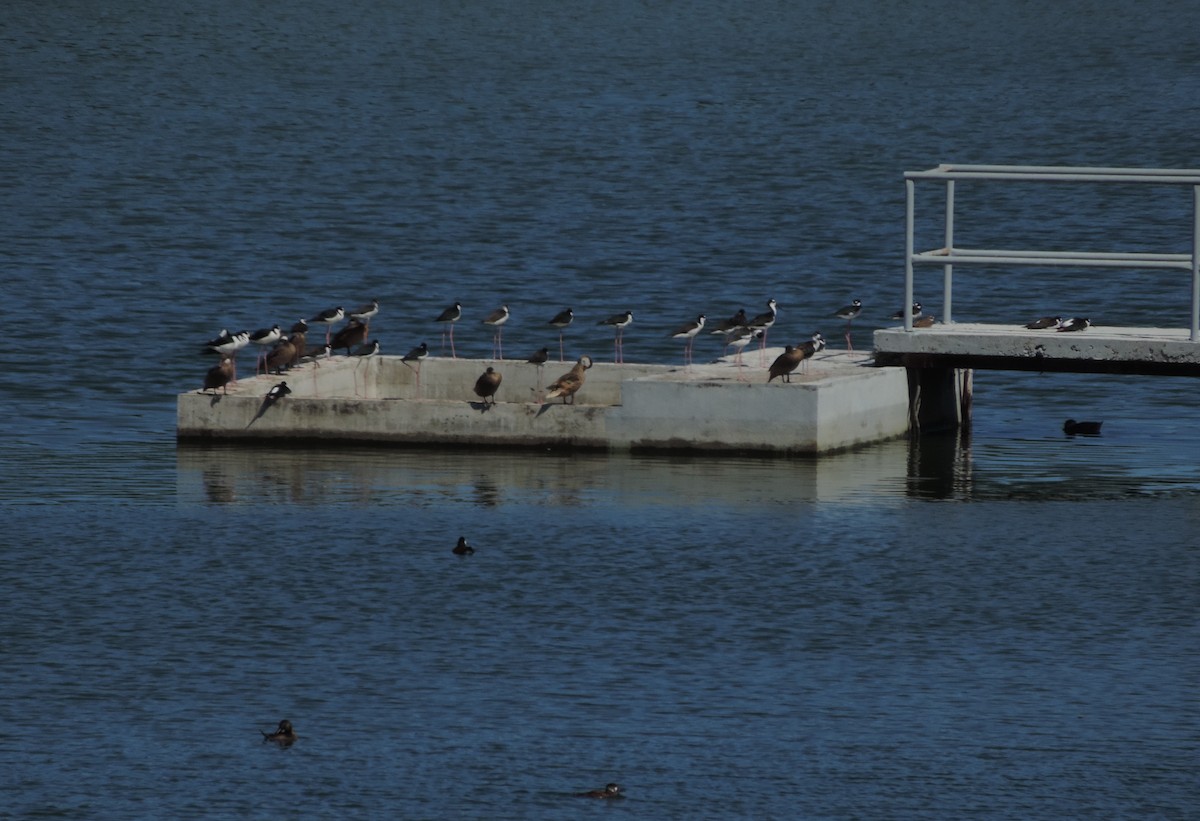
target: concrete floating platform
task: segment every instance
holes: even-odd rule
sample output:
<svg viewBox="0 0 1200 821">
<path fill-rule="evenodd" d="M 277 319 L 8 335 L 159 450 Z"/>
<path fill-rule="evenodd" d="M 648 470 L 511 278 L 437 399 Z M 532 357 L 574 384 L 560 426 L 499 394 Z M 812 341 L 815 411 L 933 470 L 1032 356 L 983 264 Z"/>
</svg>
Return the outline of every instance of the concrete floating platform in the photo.
<svg viewBox="0 0 1200 821">
<path fill-rule="evenodd" d="M 397 357 L 377 356 L 364 361 L 338 357 L 296 368 L 282 376 L 244 378 L 225 395 L 191 391 L 177 397 L 177 436 L 182 440 L 251 440 L 356 441 L 402 444 L 631 450 L 718 450 L 811 455 L 838 451 L 899 436 L 908 431 L 908 388 L 904 370 L 870 367 L 871 355 L 825 351 L 810 361 L 808 374 L 793 374 L 791 383 L 767 382 L 766 368 L 746 366 L 740 373 L 731 358 L 687 368 L 660 365 L 595 363 L 573 405 L 537 402 L 539 387 L 568 371 L 571 363 L 548 363 L 539 378 L 537 367 L 526 362 L 429 358 L 421 366 L 419 392 L 416 371 Z M 485 405 L 472 393 L 476 378 L 490 365 L 504 376 L 495 405 Z M 265 401 L 267 390 L 284 378 L 294 393 L 279 401 Z M 743 359 L 758 362 L 758 352 L 748 352 Z M 767 362 L 783 351 L 769 348 Z"/>
<path fill-rule="evenodd" d="M 969 323 L 955 323 L 907 332 L 900 328 L 876 330 L 874 336 L 876 364 L 917 368 L 953 368 L 1155 375 L 1200 376 L 1200 343 L 1190 341 L 1186 329 L 1143 328 L 1094 326 L 1080 332 L 1059 332 L 1053 329 L 1029 330 L 1022 327 Z"/>
</svg>

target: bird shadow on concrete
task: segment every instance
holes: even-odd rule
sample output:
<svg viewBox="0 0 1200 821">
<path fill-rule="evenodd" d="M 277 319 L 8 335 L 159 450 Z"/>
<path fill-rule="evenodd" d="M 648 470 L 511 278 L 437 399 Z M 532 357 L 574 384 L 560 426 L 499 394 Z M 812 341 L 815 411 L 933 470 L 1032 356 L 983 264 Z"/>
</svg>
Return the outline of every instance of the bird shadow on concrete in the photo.
<svg viewBox="0 0 1200 821">
<path fill-rule="evenodd" d="M 495 406 L 495 402 L 477 401 L 469 401 L 468 403 L 471 408 L 480 412 L 481 414 L 486 412 Z"/>
<path fill-rule="evenodd" d="M 275 398 L 268 396 L 263 398 L 262 402 L 255 415 L 247 424 L 246 429 L 250 427 L 268 411 L 271 407 L 275 405 L 278 400 Z"/>
</svg>

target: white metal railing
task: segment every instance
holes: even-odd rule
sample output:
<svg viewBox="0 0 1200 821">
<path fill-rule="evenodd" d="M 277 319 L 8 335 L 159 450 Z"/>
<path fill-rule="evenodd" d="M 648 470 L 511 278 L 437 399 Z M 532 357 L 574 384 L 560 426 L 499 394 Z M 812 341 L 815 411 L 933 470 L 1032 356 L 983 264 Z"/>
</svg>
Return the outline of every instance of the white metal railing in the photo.
<svg viewBox="0 0 1200 821">
<path fill-rule="evenodd" d="M 952 323 L 952 292 L 954 264 L 1166 268 L 1191 270 L 1191 341 L 1200 341 L 1200 170 L 1095 167 L 967 165 L 944 164 L 930 170 L 905 172 L 906 196 L 906 223 L 904 329 L 913 330 L 911 308 L 914 299 L 913 264 L 937 264 L 943 266 L 943 322 Z M 1122 252 L 1051 251 L 959 248 L 954 245 L 954 206 L 955 184 L 957 180 L 982 181 L 1108 183 L 1192 186 L 1193 193 L 1192 253 L 1188 254 Z M 919 180 L 932 180 L 945 183 L 946 199 L 943 247 L 931 251 L 914 252 L 915 183 Z"/>
</svg>

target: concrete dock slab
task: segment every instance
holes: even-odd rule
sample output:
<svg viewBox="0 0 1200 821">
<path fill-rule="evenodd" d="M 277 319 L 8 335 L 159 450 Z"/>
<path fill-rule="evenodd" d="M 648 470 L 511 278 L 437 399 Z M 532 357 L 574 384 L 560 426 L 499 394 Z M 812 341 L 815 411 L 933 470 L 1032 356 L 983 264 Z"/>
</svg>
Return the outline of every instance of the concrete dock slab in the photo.
<svg viewBox="0 0 1200 821">
<path fill-rule="evenodd" d="M 1200 376 L 1200 343 L 1189 341 L 1187 329 L 1144 328 L 1096 326 L 1077 332 L 1060 332 L 1053 329 L 1029 330 L 1022 327 L 972 323 L 955 323 L 907 332 L 901 328 L 880 329 L 874 335 L 876 364 L 920 368 L 931 367 L 1157 375 Z"/>
<path fill-rule="evenodd" d="M 810 360 L 807 372 L 768 384 L 766 367 L 758 367 L 758 352 L 746 354 L 740 370 L 731 357 L 686 368 L 662 365 L 594 363 L 573 405 L 537 402 L 544 386 L 569 370 L 571 363 L 548 363 L 541 371 L 524 361 L 428 358 L 420 366 L 420 386 L 415 368 L 395 357 L 378 356 L 364 361 L 337 357 L 298 367 L 280 376 L 244 378 L 225 395 L 191 391 L 178 397 L 177 433 L 180 440 L 261 440 L 358 441 L 403 444 L 626 450 L 731 450 L 777 454 L 829 453 L 900 436 L 908 427 L 907 381 L 902 370 L 871 367 L 871 355 L 825 351 Z M 495 405 L 482 403 L 471 391 L 476 379 L 490 365 L 503 376 Z M 268 389 L 284 379 L 293 393 L 278 402 L 264 399 Z M 771 362 L 783 349 L 768 349 L 765 361 Z"/>
</svg>

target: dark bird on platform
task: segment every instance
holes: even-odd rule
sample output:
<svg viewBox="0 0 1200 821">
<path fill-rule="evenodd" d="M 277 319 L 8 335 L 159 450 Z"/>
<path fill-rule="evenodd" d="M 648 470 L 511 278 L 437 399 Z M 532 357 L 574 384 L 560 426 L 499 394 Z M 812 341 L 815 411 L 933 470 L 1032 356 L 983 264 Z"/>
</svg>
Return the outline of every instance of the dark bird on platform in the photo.
<svg viewBox="0 0 1200 821">
<path fill-rule="evenodd" d="M 378 340 L 373 340 L 369 343 L 363 344 L 353 351 L 349 356 L 365 359 L 373 357 L 379 353 L 381 347 Z"/>
<path fill-rule="evenodd" d="M 699 314 L 696 319 L 681 326 L 671 333 L 670 336 L 675 339 L 686 339 L 684 355 L 685 366 L 692 364 L 692 347 L 696 336 L 703 328 L 705 324 L 706 318 L 704 314 Z"/>
<path fill-rule="evenodd" d="M 461 319 L 462 313 L 462 305 L 457 302 L 447 308 L 437 317 L 436 321 L 440 323 L 444 323 L 443 327 L 441 349 L 443 355 L 447 335 L 446 328 L 449 327 L 449 338 L 452 351 L 452 358 L 456 359 L 456 355 L 454 345 L 454 324 Z"/>
<path fill-rule="evenodd" d="M 549 355 L 549 350 L 547 347 L 543 347 L 536 351 L 526 360 L 528 364 L 543 365 L 548 361 Z"/>
<path fill-rule="evenodd" d="M 559 330 L 560 340 L 560 362 L 564 360 L 563 333 L 566 327 L 572 323 L 574 315 L 572 309 L 569 307 L 557 314 L 547 323 Z"/>
<path fill-rule="evenodd" d="M 333 349 L 331 345 L 327 344 L 316 344 L 312 345 L 305 345 L 302 350 L 297 346 L 296 362 L 318 362 L 322 359 L 327 359 L 331 357 L 333 353 Z"/>
<path fill-rule="evenodd" d="M 1073 332 L 1085 330 L 1091 326 L 1091 321 L 1087 318 L 1071 318 L 1062 322 L 1058 328 L 1058 332 Z"/>
<path fill-rule="evenodd" d="M 1100 435 L 1103 422 L 1099 421 L 1077 421 L 1073 419 L 1069 419 L 1064 422 L 1063 429 L 1064 433 L 1068 435 Z"/>
<path fill-rule="evenodd" d="M 307 334 L 309 327 L 307 321 L 301 318 L 291 326 L 290 331 L 293 334 L 298 333 Z"/>
<path fill-rule="evenodd" d="M 797 346 L 787 346 L 784 353 L 780 355 L 770 367 L 768 383 L 777 377 L 782 377 L 784 382 L 790 382 L 791 374 L 802 364 L 824 348 L 825 342 L 820 332 L 815 332 L 810 339 L 803 342 Z"/>
<path fill-rule="evenodd" d="M 602 325 L 611 327 L 615 329 L 614 347 L 615 351 L 614 361 L 619 364 L 623 362 L 623 331 L 633 320 L 633 311 L 627 310 L 623 313 L 614 315 L 599 321 L 596 325 Z"/>
<path fill-rule="evenodd" d="M 363 343 L 367 337 L 367 325 L 353 318 L 348 324 L 333 335 L 330 345 L 334 350 L 345 350 L 348 356 L 353 348 Z"/>
<path fill-rule="evenodd" d="M 340 322 L 346 317 L 343 308 L 339 306 L 337 307 L 323 310 L 315 316 L 307 321 L 311 323 L 324 324 L 327 326 L 327 337 L 326 341 L 330 343 L 330 338 L 332 326 Z"/>
<path fill-rule="evenodd" d="M 1058 328 L 1062 323 L 1062 317 L 1058 316 L 1045 316 L 1037 319 L 1024 325 L 1025 329 L 1035 329 Z"/>
<path fill-rule="evenodd" d="M 855 298 L 850 305 L 846 305 L 834 312 L 833 317 L 846 320 L 846 339 L 848 350 L 853 351 L 851 336 L 851 324 L 853 320 L 861 314 L 863 306 L 861 300 Z"/>
<path fill-rule="evenodd" d="M 282 373 L 284 369 L 293 366 L 298 360 L 298 348 L 292 340 L 298 336 L 302 341 L 303 335 L 292 334 L 292 336 L 277 343 L 265 357 L 264 369 L 266 373 Z"/>
<path fill-rule="evenodd" d="M 227 394 L 228 383 L 232 380 L 234 372 L 234 366 L 231 358 L 224 356 L 219 364 L 209 369 L 205 376 L 202 390 L 215 392 L 216 388 L 221 388 L 223 393 Z"/>
<path fill-rule="evenodd" d="M 616 783 L 609 783 L 602 789 L 595 789 L 584 792 L 577 793 L 577 796 L 582 797 L 601 799 L 615 799 L 624 797 L 621 793 L 621 787 Z"/>
<path fill-rule="evenodd" d="M 483 400 L 486 405 L 490 397 L 492 405 L 496 403 L 495 395 L 502 381 L 502 375 L 489 366 L 484 373 L 480 375 L 475 384 L 474 389 L 475 394 Z"/>
<path fill-rule="evenodd" d="M 562 376 L 548 387 L 545 399 L 562 398 L 563 404 L 567 404 L 569 398 L 572 405 L 575 401 L 575 396 L 584 384 L 586 370 L 591 368 L 593 364 L 592 359 L 585 355 L 580 358 L 570 371 Z"/>
<path fill-rule="evenodd" d="M 914 319 L 913 326 L 915 328 L 928 328 L 933 327 L 936 323 L 936 316 L 932 314 L 927 314 L 918 319 Z"/>
<path fill-rule="evenodd" d="M 273 401 L 278 400 L 291 394 L 292 392 L 285 381 L 282 381 L 271 388 L 267 393 L 265 399 Z"/>
<path fill-rule="evenodd" d="M 427 343 L 423 342 L 418 346 L 413 348 L 400 360 L 414 370 L 415 376 L 417 395 L 420 399 L 421 391 L 421 364 L 429 356 L 429 351 Z M 414 369 L 412 363 L 417 363 Z"/>
<path fill-rule="evenodd" d="M 491 326 L 494 330 L 492 359 L 503 359 L 502 338 L 502 330 L 504 323 L 506 323 L 510 317 L 509 309 L 507 305 L 502 305 L 501 307 L 493 311 L 481 321 L 482 323 Z"/>
<path fill-rule="evenodd" d="M 464 536 L 459 536 L 456 546 L 452 549 L 452 553 L 456 555 L 470 555 L 475 553 L 475 549 L 469 544 Z"/>
<path fill-rule="evenodd" d="M 279 722 L 278 728 L 271 733 L 262 732 L 264 742 L 271 742 L 276 743 L 282 746 L 288 746 L 295 742 L 298 738 L 290 721 L 285 719 Z"/>
</svg>

